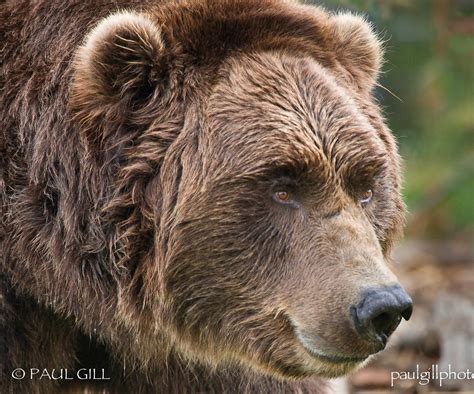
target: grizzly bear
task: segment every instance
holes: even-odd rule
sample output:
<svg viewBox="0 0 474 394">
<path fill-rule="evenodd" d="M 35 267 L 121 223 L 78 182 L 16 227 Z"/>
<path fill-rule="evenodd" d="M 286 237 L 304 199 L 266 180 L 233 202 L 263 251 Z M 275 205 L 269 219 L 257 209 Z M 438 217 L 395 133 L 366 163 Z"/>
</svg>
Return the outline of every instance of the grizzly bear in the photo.
<svg viewBox="0 0 474 394">
<path fill-rule="evenodd" d="M 389 267 L 391 250 L 401 231 L 404 208 L 400 195 L 400 161 L 395 142 L 372 95 L 382 61 L 381 43 L 363 18 L 349 14 L 331 14 L 320 8 L 279 0 L 114 0 L 8 0 L 1 3 L 0 195 L 2 199 L 0 285 L 1 393 L 44 393 L 87 390 L 123 393 L 324 392 L 324 379 L 350 373 L 383 349 L 402 318 L 410 318 L 411 302 Z"/>
</svg>

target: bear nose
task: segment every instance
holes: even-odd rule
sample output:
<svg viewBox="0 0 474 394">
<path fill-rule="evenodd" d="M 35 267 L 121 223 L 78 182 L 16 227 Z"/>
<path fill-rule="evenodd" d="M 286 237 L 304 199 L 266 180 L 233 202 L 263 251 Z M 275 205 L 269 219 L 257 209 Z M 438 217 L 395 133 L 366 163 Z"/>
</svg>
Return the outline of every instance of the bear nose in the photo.
<svg viewBox="0 0 474 394">
<path fill-rule="evenodd" d="M 357 333 L 363 338 L 377 343 L 382 350 L 385 346 L 389 336 L 393 333 L 398 326 L 402 318 L 408 320 L 412 313 L 412 300 L 399 284 L 393 286 L 376 289 L 368 289 L 364 291 L 362 299 L 358 306 L 351 306 L 351 314 Z"/>
</svg>

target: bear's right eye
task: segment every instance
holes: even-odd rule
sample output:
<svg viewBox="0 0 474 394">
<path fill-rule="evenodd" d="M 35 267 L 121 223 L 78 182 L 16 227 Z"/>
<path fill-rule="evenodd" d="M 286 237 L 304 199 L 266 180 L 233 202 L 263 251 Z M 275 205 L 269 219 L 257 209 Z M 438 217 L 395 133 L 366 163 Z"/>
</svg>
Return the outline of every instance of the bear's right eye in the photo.
<svg viewBox="0 0 474 394">
<path fill-rule="evenodd" d="M 279 204 L 297 208 L 300 206 L 298 200 L 299 193 L 297 191 L 297 184 L 295 180 L 286 176 L 280 176 L 271 183 L 274 183 L 270 185 L 270 194 L 273 201 Z"/>
<path fill-rule="evenodd" d="M 279 190 L 275 192 L 274 192 L 272 196 L 273 200 L 278 203 L 280 204 L 287 205 L 297 208 L 299 206 L 297 202 L 294 199 L 292 195 L 293 194 L 286 190 Z"/>
<path fill-rule="evenodd" d="M 274 197 L 278 202 L 286 203 L 287 202 L 290 200 L 290 193 L 286 191 L 277 191 L 279 192 L 275 192 Z"/>
</svg>

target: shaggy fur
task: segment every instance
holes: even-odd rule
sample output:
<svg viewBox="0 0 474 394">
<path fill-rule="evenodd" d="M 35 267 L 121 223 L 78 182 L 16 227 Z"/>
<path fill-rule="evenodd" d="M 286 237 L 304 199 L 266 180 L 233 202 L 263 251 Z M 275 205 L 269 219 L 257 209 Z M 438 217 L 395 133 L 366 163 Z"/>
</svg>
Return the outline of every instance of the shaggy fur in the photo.
<svg viewBox="0 0 474 394">
<path fill-rule="evenodd" d="M 397 282 L 386 264 L 402 226 L 403 206 L 400 198 L 399 159 L 396 146 L 371 95 L 379 71 L 382 54 L 380 44 L 366 22 L 354 15 L 331 15 L 320 9 L 277 0 L 87 1 L 12 1 L 0 3 L 1 94 L 0 99 L 0 187 L 2 206 L 0 237 L 0 346 L 2 369 L 0 392 L 44 392 L 94 386 L 92 382 L 11 379 L 14 368 L 104 368 L 111 380 L 95 384 L 112 392 L 318 392 L 325 386 L 317 376 L 337 376 L 350 371 L 378 349 L 356 336 L 349 320 L 349 306 L 358 303 L 362 289 Z M 308 347 L 343 358 L 344 362 L 330 361 L 308 353 Z M 358 201 L 368 187 L 375 195 L 366 207 Z M 291 196 L 287 202 L 275 201 L 274 194 L 284 190 Z"/>
</svg>

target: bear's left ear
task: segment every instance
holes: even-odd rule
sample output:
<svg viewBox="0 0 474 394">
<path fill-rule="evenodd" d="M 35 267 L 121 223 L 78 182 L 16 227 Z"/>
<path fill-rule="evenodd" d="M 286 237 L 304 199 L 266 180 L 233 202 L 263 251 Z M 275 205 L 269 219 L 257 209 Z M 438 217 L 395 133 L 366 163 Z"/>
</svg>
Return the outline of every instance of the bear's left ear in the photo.
<svg viewBox="0 0 474 394">
<path fill-rule="evenodd" d="M 93 129 L 99 135 L 101 127 L 97 127 L 97 121 L 113 122 L 122 116 L 126 116 L 130 109 L 135 108 L 140 105 L 144 105 L 165 86 L 163 81 L 166 76 L 168 63 L 167 54 L 160 29 L 152 20 L 141 14 L 130 12 L 119 12 L 104 19 L 96 26 L 86 38 L 85 43 L 78 49 L 74 63 L 75 71 L 74 78 L 71 90 L 70 103 L 77 120 L 86 128 L 86 140 L 101 140 L 104 136 L 90 134 Z"/>
<path fill-rule="evenodd" d="M 332 32 L 334 37 L 336 57 L 350 74 L 353 80 L 359 88 L 365 91 L 372 89 L 377 80 L 378 75 L 381 67 L 383 56 L 383 52 L 382 43 L 374 32 L 370 23 L 359 16 L 349 13 L 342 13 L 331 16 L 332 28 Z"/>
</svg>

